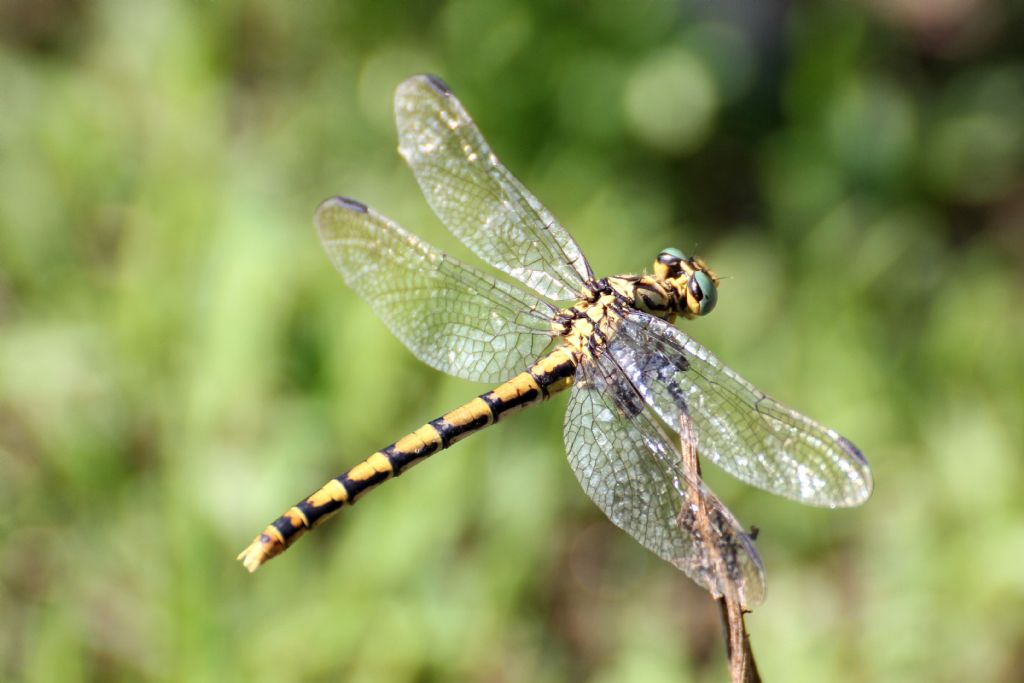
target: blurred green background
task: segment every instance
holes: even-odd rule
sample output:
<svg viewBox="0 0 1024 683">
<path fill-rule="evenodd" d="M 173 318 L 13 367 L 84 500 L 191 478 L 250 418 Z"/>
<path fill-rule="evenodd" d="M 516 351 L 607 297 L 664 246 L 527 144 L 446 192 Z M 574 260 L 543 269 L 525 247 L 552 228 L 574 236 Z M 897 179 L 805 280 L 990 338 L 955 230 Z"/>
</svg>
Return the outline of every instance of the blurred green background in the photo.
<svg viewBox="0 0 1024 683">
<path fill-rule="evenodd" d="M 414 72 L 437 72 L 458 94 L 504 161 L 572 231 L 599 274 L 640 271 L 667 245 L 700 252 L 725 278 L 717 311 L 685 328 L 764 390 L 845 433 L 867 453 L 876 474 L 876 494 L 861 510 L 821 511 L 774 498 L 709 470 L 710 483 L 744 523 L 757 525 L 769 578 L 768 601 L 747 620 L 763 676 L 772 681 L 1024 681 L 1024 56 L 1020 5 L 989 0 L 776 3 L 742 0 L 703 2 L 331 2 L 1 1 L 0 19 L 0 679 L 8 681 L 722 681 L 726 676 L 717 613 L 704 593 L 608 523 L 581 492 L 565 461 L 561 432 L 564 397 L 479 435 L 368 497 L 251 577 L 233 558 L 255 533 L 295 501 L 377 448 L 484 389 L 421 366 L 334 274 L 310 223 L 317 202 L 335 193 L 358 197 L 459 256 L 466 253 L 433 217 L 397 154 L 390 102 L 395 85 Z"/>
</svg>

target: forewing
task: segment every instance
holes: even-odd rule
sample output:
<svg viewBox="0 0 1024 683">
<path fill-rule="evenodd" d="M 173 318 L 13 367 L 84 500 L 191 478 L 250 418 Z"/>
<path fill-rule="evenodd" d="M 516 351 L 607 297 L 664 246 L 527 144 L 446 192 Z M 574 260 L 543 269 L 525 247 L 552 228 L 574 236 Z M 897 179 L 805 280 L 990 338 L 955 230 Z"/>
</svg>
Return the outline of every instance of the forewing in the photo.
<svg viewBox="0 0 1024 683">
<path fill-rule="evenodd" d="M 868 463 L 854 445 L 834 431 L 766 396 L 677 328 L 666 321 L 635 311 L 622 322 L 608 349 L 640 389 L 645 400 L 668 425 L 677 425 L 681 407 L 687 410 L 700 441 L 700 455 L 740 479 L 765 490 L 812 505 L 832 507 L 855 506 L 867 500 L 873 484 Z"/>
<path fill-rule="evenodd" d="M 442 371 L 469 380 L 498 383 L 523 370 L 541 354 L 552 338 L 550 322 L 554 309 L 540 299 L 462 263 L 432 247 L 383 216 L 357 202 L 341 197 L 325 200 L 316 211 L 315 222 L 328 257 L 350 287 L 366 300 L 387 326 L 419 359 Z"/>
<path fill-rule="evenodd" d="M 716 596 L 727 593 L 723 580 L 729 582 L 747 608 L 762 602 L 764 594 L 764 570 L 751 540 L 725 506 L 700 482 L 686 476 L 678 443 L 646 409 L 642 397 L 608 353 L 581 363 L 569 400 L 564 433 L 569 462 L 585 492 L 613 522 L 654 553 L 673 564 Z M 695 523 L 695 512 L 690 497 L 696 488 L 709 518 L 713 538 L 705 540 Z M 706 545 L 712 543 L 725 563 L 725 574 L 715 570 Z"/>
<path fill-rule="evenodd" d="M 509 274 L 540 294 L 555 300 L 577 299 L 584 281 L 592 279 L 590 268 L 577 245 L 568 233 L 540 203 L 498 160 L 461 104 L 440 80 L 433 76 L 422 75 L 409 78 L 398 87 L 395 98 L 395 110 L 400 142 L 399 150 L 412 169 L 429 204 L 452 233 L 487 263 Z"/>
</svg>

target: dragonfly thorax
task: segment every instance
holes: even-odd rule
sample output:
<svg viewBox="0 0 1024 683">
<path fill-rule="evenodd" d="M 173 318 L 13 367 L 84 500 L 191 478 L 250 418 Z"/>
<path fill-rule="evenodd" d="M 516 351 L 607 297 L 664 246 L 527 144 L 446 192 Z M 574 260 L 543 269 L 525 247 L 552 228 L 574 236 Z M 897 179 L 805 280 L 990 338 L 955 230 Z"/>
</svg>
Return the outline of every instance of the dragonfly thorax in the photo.
<svg viewBox="0 0 1024 683">
<path fill-rule="evenodd" d="M 617 289 L 610 286 L 612 277 L 591 283 L 594 287 L 588 290 L 582 299 L 573 307 L 559 311 L 551 323 L 555 333 L 561 337 L 577 358 L 593 355 L 613 335 L 619 321 L 629 310 L 630 304 Z"/>
<path fill-rule="evenodd" d="M 651 275 L 625 276 L 611 277 L 606 279 L 609 288 L 615 292 L 628 306 L 648 313 L 671 322 L 679 313 L 680 294 L 675 288 Z"/>
</svg>

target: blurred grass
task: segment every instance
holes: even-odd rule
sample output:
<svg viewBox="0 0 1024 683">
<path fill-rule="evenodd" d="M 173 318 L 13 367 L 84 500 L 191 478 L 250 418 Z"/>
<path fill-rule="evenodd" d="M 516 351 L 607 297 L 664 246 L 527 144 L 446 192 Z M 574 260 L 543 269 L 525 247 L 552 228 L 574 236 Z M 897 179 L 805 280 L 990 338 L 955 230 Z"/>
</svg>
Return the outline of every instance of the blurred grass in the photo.
<svg viewBox="0 0 1024 683">
<path fill-rule="evenodd" d="M 862 510 L 836 512 L 800 508 L 708 471 L 713 486 L 746 524 L 756 524 L 770 579 L 769 600 L 748 622 L 766 681 L 1017 681 L 1024 666 L 1023 469 L 1024 339 L 1024 74 L 1019 7 L 978 0 L 927 5 L 824 2 L 790 7 L 752 3 L 441 3 L 158 3 L 4 0 L 0 10 L 0 525 L 0 679 L 16 681 L 141 680 L 523 680 L 723 680 L 724 670 L 716 613 L 696 588 L 607 524 L 579 490 L 564 460 L 560 429 L 564 398 L 479 436 L 371 496 L 250 578 L 232 558 L 254 533 L 294 500 L 381 445 L 481 390 L 420 366 L 333 273 L 309 225 L 313 207 L 338 192 L 365 200 L 435 243 L 464 254 L 432 216 L 395 152 L 390 94 L 410 73 L 436 71 L 455 89 L 505 162 L 569 226 L 600 274 L 643 270 L 662 246 L 696 247 L 726 279 L 717 312 L 689 328 L 705 345 L 762 388 L 844 432 L 864 449 L 876 472 L 876 494 Z"/>
</svg>

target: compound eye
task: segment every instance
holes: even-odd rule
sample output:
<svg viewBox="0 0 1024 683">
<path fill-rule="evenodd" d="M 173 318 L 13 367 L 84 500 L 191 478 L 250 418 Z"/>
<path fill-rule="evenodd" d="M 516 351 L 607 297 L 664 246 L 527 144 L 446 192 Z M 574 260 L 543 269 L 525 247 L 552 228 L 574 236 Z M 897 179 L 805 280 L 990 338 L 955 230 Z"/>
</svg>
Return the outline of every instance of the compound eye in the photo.
<svg viewBox="0 0 1024 683">
<path fill-rule="evenodd" d="M 660 253 L 658 258 L 659 262 L 668 265 L 679 263 L 679 262 L 688 260 L 687 256 L 680 250 L 675 248 L 665 248 Z"/>
<path fill-rule="evenodd" d="M 717 289 L 709 276 L 705 273 L 701 271 L 697 271 L 690 278 L 688 284 L 689 291 L 693 297 L 699 304 L 699 315 L 705 315 L 711 312 L 714 308 L 717 302 Z"/>
</svg>

